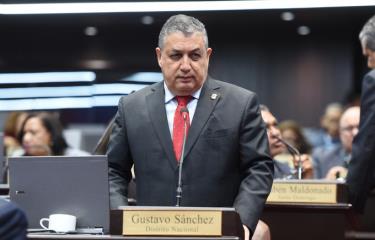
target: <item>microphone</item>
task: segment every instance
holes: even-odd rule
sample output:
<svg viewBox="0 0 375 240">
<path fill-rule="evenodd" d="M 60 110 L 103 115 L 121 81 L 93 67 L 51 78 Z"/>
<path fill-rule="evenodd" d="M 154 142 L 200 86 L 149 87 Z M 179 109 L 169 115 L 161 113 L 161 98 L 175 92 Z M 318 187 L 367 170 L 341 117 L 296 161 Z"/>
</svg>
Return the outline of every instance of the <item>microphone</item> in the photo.
<svg viewBox="0 0 375 240">
<path fill-rule="evenodd" d="M 294 147 L 286 141 L 285 140 L 281 138 L 276 135 L 272 135 L 280 141 L 286 146 L 288 151 L 292 156 L 296 156 L 297 158 L 298 163 L 297 166 L 297 177 L 300 181 L 302 178 L 302 166 L 301 155 L 299 151 Z"/>
<path fill-rule="evenodd" d="M 181 202 L 182 196 L 182 167 L 184 159 L 185 146 L 186 142 L 187 134 L 187 126 L 188 113 L 189 113 L 187 108 L 185 107 L 183 108 L 181 108 L 180 113 L 182 115 L 184 122 L 184 129 L 182 149 L 178 167 L 179 167 L 178 180 L 178 185 L 176 191 L 177 192 L 176 199 L 176 206 L 179 207 Z"/>
</svg>

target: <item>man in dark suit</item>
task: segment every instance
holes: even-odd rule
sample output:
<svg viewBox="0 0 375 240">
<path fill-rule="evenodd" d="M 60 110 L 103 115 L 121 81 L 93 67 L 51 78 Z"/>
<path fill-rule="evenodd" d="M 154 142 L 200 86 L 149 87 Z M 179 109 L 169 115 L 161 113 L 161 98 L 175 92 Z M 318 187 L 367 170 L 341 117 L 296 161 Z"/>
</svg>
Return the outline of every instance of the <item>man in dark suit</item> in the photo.
<svg viewBox="0 0 375 240">
<path fill-rule="evenodd" d="M 182 175 L 182 193 L 181 206 L 222 207 L 234 206 L 239 213 L 246 230 L 254 231 L 272 184 L 273 172 L 273 164 L 269 154 L 266 130 L 261 117 L 256 95 L 248 90 L 210 78 L 207 73 L 209 61 L 212 50 L 209 46 L 205 26 L 197 19 L 183 15 L 174 15 L 164 25 L 159 36 L 159 43 L 155 52 L 165 80 L 138 91 L 121 99 L 108 148 L 111 208 L 127 204 L 127 186 L 131 178 L 131 168 L 133 164 L 137 183 L 137 205 L 154 205 L 175 206 L 179 161 L 184 154 Z M 181 153 L 183 142 L 179 133 L 183 132 L 176 123 L 181 123 L 182 116 L 189 128 L 184 153 Z"/>
<path fill-rule="evenodd" d="M 281 135 L 280 131 L 278 127 L 278 122 L 267 106 L 263 105 L 260 105 L 261 113 L 262 118 L 266 125 L 270 152 L 272 158 L 284 152 L 285 148 L 284 144 L 281 141 Z M 293 175 L 292 170 L 287 163 L 278 161 L 279 160 L 274 159 L 274 179 L 280 179 L 289 178 Z"/>
<path fill-rule="evenodd" d="M 339 124 L 339 130 L 340 140 L 341 144 L 328 151 L 324 152 L 320 157 L 314 159 L 315 174 L 315 178 L 324 178 L 328 180 L 334 180 L 339 177 L 340 178 L 345 178 L 347 174 L 347 170 L 348 164 L 351 158 L 353 138 L 355 137 L 358 132 L 359 123 L 360 115 L 360 108 L 356 105 L 345 110 L 341 117 Z"/>
<path fill-rule="evenodd" d="M 18 208 L 13 204 L 3 199 L 0 199 L 0 239 L 5 240 L 25 240 L 27 231 L 27 221 L 24 213 Z"/>
<path fill-rule="evenodd" d="M 278 127 L 278 122 L 274 115 L 271 112 L 268 107 L 264 105 L 260 105 L 261 113 L 262 118 L 266 125 L 269 145 L 271 156 L 273 158 L 277 157 L 277 155 L 282 154 L 285 150 L 286 146 L 284 144 L 281 140 L 282 136 L 279 128 Z M 293 169 L 290 168 L 288 163 L 284 162 L 274 159 L 274 179 L 286 179 L 297 178 L 296 174 Z M 314 168 L 313 170 L 312 160 L 310 156 L 306 154 L 301 154 L 302 168 L 303 169 L 302 176 L 303 179 L 311 179 L 313 176 Z M 299 163 L 294 159 L 295 167 Z"/>
<path fill-rule="evenodd" d="M 371 70 L 365 77 L 362 84 L 361 107 L 359 132 L 354 139 L 353 143 L 352 158 L 349 164 L 348 171 L 347 181 L 349 188 L 349 196 L 355 210 L 362 212 L 364 208 L 369 190 L 374 187 L 375 157 L 375 70 Z M 367 57 L 367 64 L 369 68 L 375 69 L 375 16 L 372 16 L 364 26 L 360 33 L 359 37 L 362 47 L 363 54 Z"/>
</svg>

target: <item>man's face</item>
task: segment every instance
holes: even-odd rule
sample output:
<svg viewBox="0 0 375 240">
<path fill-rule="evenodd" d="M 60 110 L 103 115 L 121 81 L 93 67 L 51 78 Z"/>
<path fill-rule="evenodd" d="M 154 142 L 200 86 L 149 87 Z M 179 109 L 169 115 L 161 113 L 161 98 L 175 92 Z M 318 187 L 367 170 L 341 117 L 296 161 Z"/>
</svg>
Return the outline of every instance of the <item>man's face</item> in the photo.
<svg viewBox="0 0 375 240">
<path fill-rule="evenodd" d="M 353 107 L 346 110 L 341 119 L 340 124 L 340 139 L 342 144 L 344 148 L 347 153 L 351 153 L 352 151 L 352 145 L 353 139 L 356 135 L 358 132 L 359 123 L 360 119 L 360 112 L 359 107 Z"/>
<path fill-rule="evenodd" d="M 169 90 L 175 95 L 182 96 L 190 95 L 199 89 L 203 84 L 207 77 L 209 59 L 212 51 L 211 47 L 206 49 L 203 34 L 199 33 L 193 33 L 192 35 L 186 36 L 180 32 L 170 34 L 165 37 L 162 49 L 156 47 L 156 51 L 158 62 L 163 74 L 165 82 Z"/>
<path fill-rule="evenodd" d="M 339 124 L 342 113 L 341 110 L 337 109 L 335 109 L 327 112 L 322 118 L 321 123 L 322 127 L 326 130 L 329 135 L 334 138 L 338 138 L 339 134 Z"/>
<path fill-rule="evenodd" d="M 270 112 L 266 111 L 261 111 L 262 118 L 266 125 L 270 151 L 272 157 L 273 157 L 283 152 L 284 148 L 284 147 L 283 143 L 277 138 L 281 138 L 281 134 L 279 129 L 277 128 L 278 123 L 276 119 Z"/>
<path fill-rule="evenodd" d="M 366 43 L 364 42 L 361 43 L 362 47 L 362 52 L 365 57 L 367 57 L 367 64 L 369 68 L 374 69 L 375 69 L 375 51 L 372 50 L 367 47 L 366 48 Z"/>
</svg>

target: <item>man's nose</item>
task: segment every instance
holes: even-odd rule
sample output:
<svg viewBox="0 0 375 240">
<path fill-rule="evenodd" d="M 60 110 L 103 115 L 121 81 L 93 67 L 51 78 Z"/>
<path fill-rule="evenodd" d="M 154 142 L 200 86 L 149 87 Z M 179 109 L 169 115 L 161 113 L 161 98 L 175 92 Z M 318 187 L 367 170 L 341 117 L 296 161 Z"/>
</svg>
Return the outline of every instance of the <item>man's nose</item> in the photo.
<svg viewBox="0 0 375 240">
<path fill-rule="evenodd" d="M 272 126 L 270 130 L 271 130 L 271 132 L 272 136 L 276 137 L 280 137 L 281 135 L 281 134 L 278 128 L 273 126 Z"/>
<path fill-rule="evenodd" d="M 190 71 L 191 67 L 191 62 L 188 56 L 184 56 L 181 60 L 181 65 L 180 67 L 181 71 L 186 72 Z"/>
</svg>

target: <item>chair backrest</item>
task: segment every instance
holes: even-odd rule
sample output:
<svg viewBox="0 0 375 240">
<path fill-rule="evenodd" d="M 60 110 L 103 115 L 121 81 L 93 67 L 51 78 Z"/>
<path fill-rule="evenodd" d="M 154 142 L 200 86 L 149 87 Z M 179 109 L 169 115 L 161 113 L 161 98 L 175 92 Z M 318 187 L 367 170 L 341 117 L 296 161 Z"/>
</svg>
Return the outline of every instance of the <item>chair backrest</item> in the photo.
<svg viewBox="0 0 375 240">
<path fill-rule="evenodd" d="M 93 151 L 93 154 L 98 155 L 103 155 L 105 154 L 107 150 L 107 146 L 109 141 L 110 135 L 111 135 L 114 124 L 114 122 L 115 118 L 112 118 L 110 122 L 106 128 L 103 134 L 100 138 L 98 142 Z"/>
</svg>

